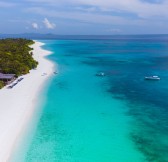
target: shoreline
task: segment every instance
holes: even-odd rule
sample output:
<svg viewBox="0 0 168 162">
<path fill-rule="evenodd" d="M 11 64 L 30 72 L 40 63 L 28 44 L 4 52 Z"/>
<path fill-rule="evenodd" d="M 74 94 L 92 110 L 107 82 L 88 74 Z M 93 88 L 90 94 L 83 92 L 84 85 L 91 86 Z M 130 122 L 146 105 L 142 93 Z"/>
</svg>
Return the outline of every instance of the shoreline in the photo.
<svg viewBox="0 0 168 162">
<path fill-rule="evenodd" d="M 31 70 L 29 74 L 22 76 L 24 79 L 20 82 L 13 88 L 11 89 L 7 89 L 7 87 L 4 88 L 0 90 L 1 105 L 0 108 L 0 161 L 3 162 L 9 161 L 10 157 L 13 153 L 14 149 L 17 144 L 19 137 L 24 133 L 25 129 L 25 128 L 29 123 L 36 109 L 36 107 L 39 103 L 38 102 L 38 97 L 40 92 L 43 87 L 45 82 L 51 77 L 54 71 L 55 68 L 56 70 L 55 64 L 50 61 L 46 58 L 44 58 L 52 53 L 53 52 L 42 49 L 43 43 L 36 41 L 34 42 L 36 43 L 32 45 L 33 51 L 33 56 L 35 60 L 39 62 L 39 64 L 36 70 Z M 46 73 L 46 75 L 42 74 Z"/>
</svg>

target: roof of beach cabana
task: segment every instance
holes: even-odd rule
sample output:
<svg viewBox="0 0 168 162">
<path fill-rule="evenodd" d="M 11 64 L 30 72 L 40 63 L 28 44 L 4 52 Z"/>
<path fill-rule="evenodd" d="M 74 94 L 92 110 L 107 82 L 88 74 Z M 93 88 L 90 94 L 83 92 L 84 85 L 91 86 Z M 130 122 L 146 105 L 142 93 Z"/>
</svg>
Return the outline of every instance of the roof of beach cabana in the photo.
<svg viewBox="0 0 168 162">
<path fill-rule="evenodd" d="M 13 79 L 15 76 L 15 74 L 6 74 L 0 73 L 0 79 Z"/>
</svg>

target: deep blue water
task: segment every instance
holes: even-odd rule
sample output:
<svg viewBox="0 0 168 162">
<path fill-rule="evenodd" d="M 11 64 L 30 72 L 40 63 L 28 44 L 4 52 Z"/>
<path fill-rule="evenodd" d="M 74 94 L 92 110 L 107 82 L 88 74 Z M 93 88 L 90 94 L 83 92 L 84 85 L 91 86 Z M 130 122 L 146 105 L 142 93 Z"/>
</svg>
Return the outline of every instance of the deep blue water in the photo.
<svg viewBox="0 0 168 162">
<path fill-rule="evenodd" d="M 19 161 L 32 162 L 44 161 L 49 162 L 146 162 L 168 162 L 168 72 L 168 38 L 164 36 L 140 36 L 135 37 L 122 36 L 122 37 L 102 39 L 66 40 L 43 40 L 46 44 L 44 48 L 54 53 L 48 57 L 54 62 L 58 63 L 59 74 L 53 77 L 46 94 L 44 94 L 47 98 L 47 102 L 43 106 L 43 110 L 32 140 L 29 140 L 30 145 L 28 149 L 22 150 L 25 154 L 24 160 Z M 144 76 L 157 75 L 161 77 L 161 81 L 148 81 L 144 80 Z M 95 74 L 100 71 L 105 72 L 106 77 L 96 77 Z"/>
</svg>

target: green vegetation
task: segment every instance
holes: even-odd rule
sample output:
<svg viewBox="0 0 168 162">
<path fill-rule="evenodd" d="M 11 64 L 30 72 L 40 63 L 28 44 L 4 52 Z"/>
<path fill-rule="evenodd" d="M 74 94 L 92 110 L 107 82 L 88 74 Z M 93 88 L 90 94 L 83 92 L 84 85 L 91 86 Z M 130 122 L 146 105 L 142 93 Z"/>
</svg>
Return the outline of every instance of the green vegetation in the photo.
<svg viewBox="0 0 168 162">
<path fill-rule="evenodd" d="M 0 81 L 0 89 L 4 87 L 4 85 L 5 85 L 3 81 Z"/>
<path fill-rule="evenodd" d="M 0 73 L 10 74 L 8 73 L 16 74 L 16 76 L 20 76 L 20 75 L 29 73 L 29 69 L 30 70 L 37 67 L 38 63 L 38 62 L 33 59 L 31 50 L 33 49 L 28 46 L 31 45 L 34 43 L 32 40 L 22 39 L 0 39 Z M 0 83 L 0 87 L 1 85 L 3 83 Z"/>
</svg>

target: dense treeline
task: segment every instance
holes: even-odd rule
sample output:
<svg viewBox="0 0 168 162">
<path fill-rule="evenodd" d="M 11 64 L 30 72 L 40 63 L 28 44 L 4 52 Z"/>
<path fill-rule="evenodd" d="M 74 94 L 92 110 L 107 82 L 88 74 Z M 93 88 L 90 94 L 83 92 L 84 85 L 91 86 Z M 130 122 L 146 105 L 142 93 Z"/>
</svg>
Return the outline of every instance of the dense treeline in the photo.
<svg viewBox="0 0 168 162">
<path fill-rule="evenodd" d="M 34 43 L 32 40 L 22 39 L 0 39 L 0 73 L 10 74 L 8 73 L 16 74 L 16 76 L 20 76 L 20 75 L 29 73 L 29 69 L 30 70 L 37 67 L 38 63 L 38 62 L 33 59 L 31 49 L 32 51 L 32 48 L 28 47 Z"/>
</svg>

